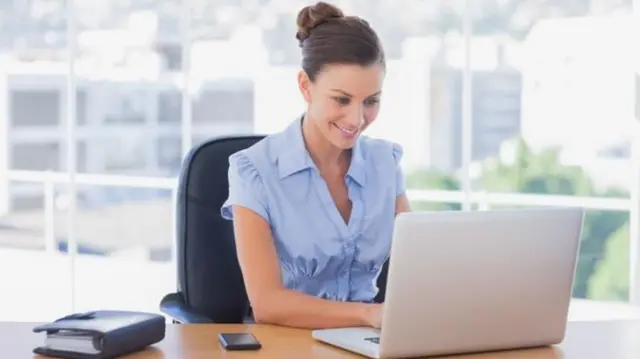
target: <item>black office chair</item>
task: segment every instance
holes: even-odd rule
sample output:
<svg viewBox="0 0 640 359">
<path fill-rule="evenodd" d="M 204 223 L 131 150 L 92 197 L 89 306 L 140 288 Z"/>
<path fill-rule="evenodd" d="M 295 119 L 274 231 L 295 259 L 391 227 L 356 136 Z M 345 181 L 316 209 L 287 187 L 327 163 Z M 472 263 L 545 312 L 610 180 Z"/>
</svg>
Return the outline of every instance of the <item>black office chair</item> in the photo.
<svg viewBox="0 0 640 359">
<path fill-rule="evenodd" d="M 221 218 L 220 208 L 228 196 L 228 157 L 235 152 L 249 147 L 264 137 L 257 135 L 215 138 L 193 148 L 183 162 L 179 181 L 177 211 L 177 239 L 178 292 L 166 295 L 161 301 L 159 309 L 176 323 L 242 323 L 251 321 L 251 312 L 240 268 L 237 260 L 232 222 Z M 386 263 L 378 281 L 380 292 L 376 300 L 381 303 L 384 299 L 384 291 L 386 287 Z"/>
</svg>

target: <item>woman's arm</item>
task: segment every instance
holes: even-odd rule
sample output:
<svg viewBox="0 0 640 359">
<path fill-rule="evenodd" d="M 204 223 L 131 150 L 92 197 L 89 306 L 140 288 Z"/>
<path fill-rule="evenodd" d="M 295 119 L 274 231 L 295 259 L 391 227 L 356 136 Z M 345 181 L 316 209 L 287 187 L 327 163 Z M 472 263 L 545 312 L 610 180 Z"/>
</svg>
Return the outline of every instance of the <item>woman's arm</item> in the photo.
<svg viewBox="0 0 640 359">
<path fill-rule="evenodd" d="M 312 329 L 358 326 L 376 326 L 375 317 L 379 309 L 380 304 L 351 303 L 327 300 L 284 288 L 281 279 L 280 266 L 273 241 L 270 227 L 266 220 L 251 210 L 242 206 L 233 205 L 234 228 L 238 258 L 245 284 L 256 322 Z"/>
<path fill-rule="evenodd" d="M 411 212 L 411 208 L 410 203 L 406 194 L 402 194 L 396 197 L 396 211 L 395 209 L 396 215 L 397 215 L 404 212 Z"/>
<path fill-rule="evenodd" d="M 400 165 L 401 160 L 403 155 L 403 149 L 399 144 L 393 143 L 392 146 L 392 156 L 394 160 L 395 165 L 396 197 L 395 214 L 397 215 L 404 212 L 411 212 L 411 208 L 410 203 L 406 194 L 406 187 L 404 174 Z"/>
</svg>

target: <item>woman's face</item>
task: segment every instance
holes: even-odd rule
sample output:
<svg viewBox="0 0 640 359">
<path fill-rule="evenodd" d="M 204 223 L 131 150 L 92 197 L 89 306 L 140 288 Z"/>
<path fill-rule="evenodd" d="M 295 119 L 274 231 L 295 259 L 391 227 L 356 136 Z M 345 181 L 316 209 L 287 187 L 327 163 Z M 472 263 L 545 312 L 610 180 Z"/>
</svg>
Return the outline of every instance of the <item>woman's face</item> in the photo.
<svg viewBox="0 0 640 359">
<path fill-rule="evenodd" d="M 300 89 L 308 105 L 307 114 L 322 135 L 335 146 L 341 149 L 349 149 L 354 145 L 358 137 L 376 118 L 379 111 L 381 91 L 385 73 L 382 65 L 374 65 L 367 67 L 356 65 L 343 65 L 337 64 L 327 66 L 317 74 L 315 82 L 311 82 L 304 71 L 300 72 L 299 81 Z"/>
</svg>

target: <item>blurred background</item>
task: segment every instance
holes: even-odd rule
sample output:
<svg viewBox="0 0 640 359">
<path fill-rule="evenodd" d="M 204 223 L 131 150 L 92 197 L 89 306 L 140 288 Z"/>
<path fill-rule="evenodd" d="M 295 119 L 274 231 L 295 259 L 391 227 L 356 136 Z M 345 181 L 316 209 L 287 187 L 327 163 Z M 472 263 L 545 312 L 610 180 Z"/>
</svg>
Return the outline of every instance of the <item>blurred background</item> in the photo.
<svg viewBox="0 0 640 359">
<path fill-rule="evenodd" d="M 283 0 L 0 0 L 0 288 L 0 320 L 50 320 L 66 313 L 97 308 L 119 308 L 157 312 L 160 298 L 175 289 L 173 198 L 182 159 L 192 146 L 217 135 L 278 132 L 305 109 L 295 83 L 301 55 L 295 37 L 295 16 L 301 7 L 314 1 Z M 640 115 L 640 2 L 621 0 L 335 0 L 346 12 L 367 18 L 382 38 L 389 62 L 380 117 L 368 134 L 399 142 L 405 149 L 403 165 L 415 210 L 475 210 L 527 206 L 581 206 L 587 210 L 573 297 L 599 303 L 640 303 L 639 263 L 640 177 L 638 122 Z"/>
</svg>

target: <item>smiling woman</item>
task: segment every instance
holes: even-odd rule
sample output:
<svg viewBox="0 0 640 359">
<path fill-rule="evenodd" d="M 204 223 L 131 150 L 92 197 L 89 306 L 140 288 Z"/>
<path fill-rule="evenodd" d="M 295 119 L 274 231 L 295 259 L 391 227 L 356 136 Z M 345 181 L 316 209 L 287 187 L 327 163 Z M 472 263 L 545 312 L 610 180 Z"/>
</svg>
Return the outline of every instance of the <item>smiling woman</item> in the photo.
<svg viewBox="0 0 640 359">
<path fill-rule="evenodd" d="M 400 163 L 402 149 L 395 143 L 369 138 L 361 134 L 378 116 L 382 84 L 385 76 L 384 52 L 376 34 L 366 21 L 354 16 L 344 16 L 340 9 L 320 1 L 299 11 L 297 22 L 299 30 L 296 35 L 302 49 L 302 68 L 298 77 L 298 86 L 307 106 L 306 112 L 281 132 L 268 136 L 256 145 L 230 156 L 229 197 L 221 209 L 223 217 L 233 220 L 239 261 L 255 318 L 259 322 L 310 328 L 381 326 L 381 303 L 373 303 L 378 291 L 376 280 L 389 254 L 395 214 L 409 210 Z"/>
<path fill-rule="evenodd" d="M 318 130 L 335 146 L 342 149 L 350 148 L 359 134 L 374 121 L 378 114 L 381 90 L 385 74 L 385 58 L 383 48 L 377 35 L 365 20 L 352 16 L 344 16 L 341 10 L 331 5 L 320 2 L 314 7 L 309 7 L 299 13 L 297 20 L 298 30 L 296 37 L 299 41 L 302 52 L 302 70 L 298 77 L 299 86 L 305 100 L 309 105 L 307 115 L 310 124 L 316 125 Z"/>
</svg>

